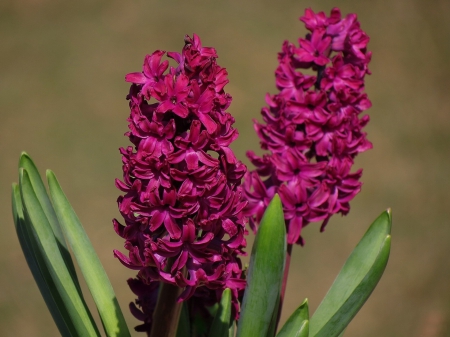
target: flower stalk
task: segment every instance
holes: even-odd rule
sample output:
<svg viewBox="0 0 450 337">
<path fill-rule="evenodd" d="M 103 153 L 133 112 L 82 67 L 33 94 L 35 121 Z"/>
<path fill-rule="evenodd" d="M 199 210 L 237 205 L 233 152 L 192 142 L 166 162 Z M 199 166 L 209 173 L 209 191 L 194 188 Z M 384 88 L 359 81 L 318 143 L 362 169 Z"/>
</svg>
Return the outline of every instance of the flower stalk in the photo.
<svg viewBox="0 0 450 337">
<path fill-rule="evenodd" d="M 182 306 L 182 302 L 177 301 L 183 289 L 175 285 L 167 283 L 161 283 L 158 298 L 153 316 L 153 321 L 158 323 L 152 325 L 150 337 L 175 337 L 177 332 L 180 315 Z M 170 258 L 165 269 L 170 270 L 175 262 L 175 258 Z"/>
</svg>

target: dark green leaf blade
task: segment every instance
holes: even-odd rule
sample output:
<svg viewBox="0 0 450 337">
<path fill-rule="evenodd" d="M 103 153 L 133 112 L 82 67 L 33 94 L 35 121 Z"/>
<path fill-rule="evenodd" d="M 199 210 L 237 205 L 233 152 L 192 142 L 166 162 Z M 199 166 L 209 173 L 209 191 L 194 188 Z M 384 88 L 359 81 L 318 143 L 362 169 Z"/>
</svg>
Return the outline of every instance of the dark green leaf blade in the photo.
<svg viewBox="0 0 450 337">
<path fill-rule="evenodd" d="M 285 224 L 281 201 L 278 195 L 276 194 L 269 205 L 263 217 L 256 236 L 251 255 L 247 279 L 247 286 L 245 291 L 242 305 L 237 333 L 237 337 L 243 337 L 266 336 L 279 297 L 284 268 L 286 252 L 286 235 Z"/>
<path fill-rule="evenodd" d="M 274 337 L 276 332 L 278 321 L 278 310 L 276 310 L 274 309 L 272 316 L 271 323 L 270 321 L 269 327 L 267 331 L 266 337 Z M 280 296 L 278 296 L 277 303 L 276 301 L 275 308 L 280 308 Z"/>
<path fill-rule="evenodd" d="M 95 302 L 104 327 L 108 336 L 130 336 L 128 328 L 111 284 L 101 263 L 88 237 L 67 198 L 62 190 L 56 177 L 52 171 L 47 170 L 47 177 L 51 196 L 56 214 L 78 263 Z"/>
<path fill-rule="evenodd" d="M 227 337 L 229 333 L 231 310 L 232 303 L 231 302 L 231 290 L 227 288 L 223 292 L 221 301 L 220 302 L 218 310 L 215 316 L 210 329 L 209 337 Z"/>
<path fill-rule="evenodd" d="M 190 324 L 189 313 L 188 308 L 186 302 L 183 302 L 181 311 L 180 316 L 179 322 L 178 324 L 176 337 L 190 337 L 191 335 L 191 329 Z"/>
<path fill-rule="evenodd" d="M 277 337 L 309 337 L 309 315 L 308 302 L 306 298 L 305 301 L 296 309 L 283 326 L 277 335 Z"/>
<path fill-rule="evenodd" d="M 18 184 L 13 184 L 12 193 L 12 205 L 13 217 L 17 235 L 28 266 L 41 293 L 52 317 L 56 324 L 58 329 L 62 336 L 72 336 L 77 332 L 71 323 L 70 318 L 64 306 L 51 278 L 49 271 L 45 268 L 45 264 L 41 255 L 38 249 L 32 249 L 37 247 L 34 237 L 31 232 L 31 228 L 24 218 L 22 203 Z M 44 270 L 40 270 L 40 265 L 44 266 Z"/>
<path fill-rule="evenodd" d="M 32 233 L 37 243 L 37 248 L 41 252 L 45 266 L 40 266 L 41 271 L 44 269 L 48 270 L 64 305 L 77 332 L 77 336 L 100 336 L 91 314 L 69 271 L 63 258 L 55 236 L 41 205 L 35 193 L 27 171 L 20 168 L 19 173 L 20 183 L 19 183 L 24 211 L 25 218 L 32 226 Z"/>
<path fill-rule="evenodd" d="M 32 159 L 26 152 L 22 152 L 19 162 L 19 169 L 22 168 L 26 170 L 37 198 L 50 224 L 62 255 L 79 291 L 81 294 L 81 289 L 77 277 L 74 265 L 64 238 L 63 233 L 45 187 L 38 170 Z"/>
<path fill-rule="evenodd" d="M 380 279 L 386 267 L 389 256 L 391 239 L 390 235 L 392 219 L 390 210 L 382 213 L 373 223 L 351 254 L 328 292 L 311 319 L 310 324 L 310 333 L 311 337 L 333 337 L 338 336 L 343 331 L 365 302 L 370 295 Z"/>
</svg>

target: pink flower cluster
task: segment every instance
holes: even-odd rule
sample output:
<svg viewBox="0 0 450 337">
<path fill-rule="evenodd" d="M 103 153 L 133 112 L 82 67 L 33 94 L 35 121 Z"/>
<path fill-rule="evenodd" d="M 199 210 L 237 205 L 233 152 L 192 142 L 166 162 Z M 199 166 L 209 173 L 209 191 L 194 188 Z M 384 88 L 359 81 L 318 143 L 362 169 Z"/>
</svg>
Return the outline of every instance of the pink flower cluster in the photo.
<svg viewBox="0 0 450 337">
<path fill-rule="evenodd" d="M 134 146 L 120 149 L 123 163 L 123 181 L 116 180 L 116 186 L 125 194 L 118 198 L 119 210 L 125 221 L 125 226 L 114 220 L 115 231 L 125 240 L 126 255 L 116 250 L 114 254 L 125 266 L 138 271 L 138 281 L 131 283 L 140 297 L 145 298 L 145 285 L 149 285 L 149 292 L 157 288 L 150 284 L 155 281 L 162 281 L 184 288 L 179 300 L 185 300 L 196 294 L 201 287 L 206 287 L 209 293 L 219 299 L 224 288 L 232 288 L 236 307 L 238 292 L 245 288 L 240 258 L 246 245 L 243 209 L 247 203 L 243 198 L 241 180 L 247 169 L 235 156 L 229 146 L 239 135 L 232 126 L 235 120 L 226 110 L 231 102 L 231 96 L 224 92 L 224 87 L 228 82 L 226 69 L 219 66 L 216 61 L 217 56 L 215 48 L 202 47 L 200 39 L 195 33 L 192 39 L 187 35 L 182 53 L 168 52 L 167 56 L 176 63 L 176 67 L 169 67 L 169 60 L 161 60 L 166 53 L 158 50 L 144 58 L 143 72 L 126 74 L 126 81 L 132 83 L 128 97 L 130 109 L 129 130 L 126 134 Z M 204 296 L 205 291 L 199 290 L 200 296 Z"/>
<path fill-rule="evenodd" d="M 275 72 L 278 94 L 266 97 L 267 106 L 261 111 L 265 125 L 255 121 L 255 129 L 260 139 L 262 148 L 271 152 L 259 158 L 251 150 L 246 154 L 257 169 L 246 174 L 244 187 L 249 203 L 244 212 L 251 217 L 250 224 L 255 229 L 273 195 L 279 193 L 283 203 L 289 244 L 302 243 L 301 229 L 311 222 L 322 221 L 322 231 L 332 214 L 348 214 L 349 202 L 361 189 L 361 170 L 352 173 L 351 169 L 356 155 L 373 147 L 362 130 L 369 120 L 369 116 L 359 116 L 372 104 L 364 92 L 364 76 L 370 73 L 368 69 L 371 53 L 366 48 L 369 41 L 367 34 L 362 30 L 355 14 L 350 14 L 342 18 L 339 8 L 334 8 L 328 18 L 323 12 L 315 13 L 309 8 L 300 19 L 310 32 L 304 39 L 299 38 L 299 47 L 285 40 L 278 57 L 279 65 Z M 313 70 L 313 75 L 306 74 L 303 69 Z"/>
</svg>

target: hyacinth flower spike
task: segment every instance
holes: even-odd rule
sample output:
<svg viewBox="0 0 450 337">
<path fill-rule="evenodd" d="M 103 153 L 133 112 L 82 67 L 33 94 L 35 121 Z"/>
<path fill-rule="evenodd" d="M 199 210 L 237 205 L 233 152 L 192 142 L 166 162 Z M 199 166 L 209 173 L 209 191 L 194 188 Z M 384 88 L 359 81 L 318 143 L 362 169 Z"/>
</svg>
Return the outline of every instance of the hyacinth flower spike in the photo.
<svg viewBox="0 0 450 337">
<path fill-rule="evenodd" d="M 304 244 L 301 230 L 311 222 L 322 222 L 321 231 L 325 228 L 331 216 L 336 213 L 347 214 L 349 210 L 349 203 L 361 189 L 360 177 L 363 171 L 351 172 L 356 155 L 373 147 L 362 130 L 369 120 L 368 116 L 361 117 L 361 113 L 372 105 L 364 92 L 364 76 L 369 73 L 368 66 L 372 53 L 367 50 L 368 36 L 360 27 L 356 15 L 350 14 L 343 19 L 339 9 L 334 8 L 329 16 L 322 12 L 316 13 L 308 8 L 300 19 L 310 32 L 305 38 L 300 38 L 298 47 L 286 40 L 278 57 L 279 65 L 275 73 L 279 93 L 266 98 L 268 106 L 262 109 L 264 124 L 255 121 L 255 129 L 260 139 L 262 149 L 270 152 L 259 158 L 250 150 L 247 155 L 251 162 L 256 166 L 256 170 L 246 174 L 244 188 L 249 203 L 244 212 L 250 219 L 251 224 L 255 230 L 273 193 L 279 193 L 283 204 L 287 231 L 288 251 L 282 297 L 285 289 L 291 252 L 294 244 Z M 309 69 L 316 73 L 313 77 L 302 72 Z"/>
<path fill-rule="evenodd" d="M 186 36 L 182 53 L 170 52 L 166 55 L 177 63 L 177 67 L 169 67 L 163 51 L 157 51 L 145 57 L 142 73 L 129 73 L 124 79 L 132 84 L 128 98 L 130 107 L 129 128 L 127 135 L 134 146 L 121 149 L 123 165 L 123 181 L 117 180 L 116 186 L 125 193 L 118 198 L 119 209 L 125 221 L 125 226 L 114 220 L 117 233 L 125 239 L 125 247 L 129 256 L 115 250 L 115 256 L 126 266 L 139 272 L 135 281 L 129 281 L 130 285 L 139 284 L 139 298 L 147 298 L 142 289 L 148 286 L 149 295 L 155 291 L 154 282 L 161 282 L 160 297 L 164 297 L 164 288 L 169 292 L 178 292 L 178 301 L 186 301 L 192 298 L 203 299 L 195 303 L 218 304 L 225 288 L 230 288 L 234 314 L 236 318 L 240 309 L 238 299 L 245 286 L 240 258 L 246 245 L 244 208 L 246 204 L 240 182 L 247 169 L 235 156 L 229 146 L 237 137 L 237 131 L 233 128 L 234 118 L 226 111 L 231 102 L 231 96 L 223 90 L 228 81 L 226 70 L 217 64 L 217 54 L 214 48 L 202 47 L 200 38 L 194 34 L 193 38 Z M 142 308 L 140 312 L 133 304 L 134 315 L 145 322 L 137 329 L 145 330 L 152 336 L 165 336 L 168 332 L 163 330 L 164 324 L 152 325 L 152 319 L 147 313 L 158 315 L 158 304 L 146 301 L 156 308 L 145 307 L 141 299 L 135 303 Z M 174 307 L 180 308 L 182 304 L 176 304 L 177 298 L 172 298 Z"/>
</svg>

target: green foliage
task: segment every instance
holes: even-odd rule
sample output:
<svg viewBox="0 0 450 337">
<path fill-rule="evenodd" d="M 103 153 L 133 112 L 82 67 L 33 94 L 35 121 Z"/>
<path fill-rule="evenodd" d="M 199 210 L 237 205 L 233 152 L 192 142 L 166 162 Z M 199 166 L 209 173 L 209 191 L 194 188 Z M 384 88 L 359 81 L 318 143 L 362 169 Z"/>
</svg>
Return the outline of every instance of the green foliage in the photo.
<svg viewBox="0 0 450 337">
<path fill-rule="evenodd" d="M 129 332 L 109 281 L 91 244 L 79 221 L 52 172 L 48 172 L 48 178 L 53 201 L 52 205 L 38 171 L 31 159 L 26 153 L 22 153 L 19 165 L 19 185 L 13 184 L 12 200 L 14 221 L 21 246 L 29 266 L 43 297 L 62 336 L 100 336 L 99 331 L 85 302 L 77 279 L 73 262 L 68 251 L 60 224 L 61 224 L 93 296 L 102 320 L 107 336 L 130 336 Z"/>
<path fill-rule="evenodd" d="M 340 334 L 354 317 L 370 295 L 380 279 L 385 269 L 389 257 L 391 237 L 390 235 L 392 218 L 390 210 L 384 212 L 375 220 L 349 257 L 330 289 L 312 317 L 310 324 L 310 337 L 334 337 Z"/>
<path fill-rule="evenodd" d="M 231 309 L 232 304 L 231 301 L 231 290 L 227 288 L 223 293 L 221 301 L 217 312 L 212 323 L 209 334 L 209 337 L 228 337 L 230 325 Z"/>
<path fill-rule="evenodd" d="M 28 174 L 26 170 L 21 167 L 19 177 L 19 184 L 25 218 L 27 222 L 31 225 L 31 231 L 37 243 L 37 248 L 43 257 L 43 264 L 39 264 L 39 268 L 47 270 L 61 298 L 64 309 L 68 314 L 76 332 L 75 336 L 98 336 L 100 335 L 96 327 L 91 314 L 71 274 L 61 253 L 60 247 L 48 220 L 34 191 Z"/>
<path fill-rule="evenodd" d="M 111 285 L 103 268 L 79 220 L 61 188 L 53 172 L 47 170 L 47 177 L 50 190 L 51 201 L 34 163 L 27 154 L 23 152 L 19 166 L 19 185 L 13 183 L 12 196 L 12 210 L 18 238 L 29 267 L 53 318 L 62 336 L 101 336 L 83 297 L 63 233 L 67 239 L 97 306 L 107 336 L 130 336 L 128 329 Z M 347 326 L 371 294 L 384 272 L 390 252 L 391 211 L 384 212 L 375 220 L 351 254 L 322 302 L 310 320 L 307 299 L 293 313 L 276 336 L 281 337 L 342 337 Z M 275 194 L 263 217 L 253 246 L 240 318 L 237 329 L 237 337 L 274 336 L 286 253 L 286 234 L 284 217 L 280 198 Z M 236 324 L 231 318 L 231 290 L 225 289 L 220 304 L 210 310 L 214 318 L 212 323 L 195 316 L 191 317 L 187 305 L 183 304 L 176 337 L 187 337 L 205 335 L 209 331 L 209 337 L 234 337 Z"/>
<path fill-rule="evenodd" d="M 305 299 L 302 305 L 291 315 L 276 337 L 342 337 L 347 326 L 368 298 L 382 276 L 389 257 L 391 237 L 390 235 L 392 219 L 390 209 L 380 215 L 372 224 L 347 260 L 338 276 L 310 321 L 308 311 L 308 303 Z M 247 317 L 241 316 L 240 324 L 248 325 Z M 268 332 L 261 332 L 270 337 L 275 334 L 270 328 Z M 260 326 L 256 325 L 254 335 L 263 335 L 256 332 Z M 261 291 L 260 296 L 264 297 L 265 292 Z M 249 290 L 252 285 L 249 284 L 246 295 Z M 272 253 L 276 254 L 275 247 Z M 251 318 L 257 319 L 256 315 Z"/>
<path fill-rule="evenodd" d="M 189 337 L 191 336 L 190 331 L 191 331 L 189 314 L 188 308 L 186 302 L 184 302 L 182 306 L 182 307 L 178 324 L 176 337 Z"/>
<path fill-rule="evenodd" d="M 309 337 L 309 314 L 308 303 L 307 298 L 292 314 L 286 322 L 280 331 L 277 335 L 277 337 Z"/>
<path fill-rule="evenodd" d="M 45 266 L 44 258 L 40 251 L 36 240 L 32 232 L 32 228 L 30 222 L 25 219 L 23 212 L 23 207 L 19 187 L 17 184 L 13 184 L 12 195 L 12 200 L 13 216 L 17 235 L 28 265 L 49 310 L 62 336 L 68 336 L 75 335 L 75 328 L 70 320 L 70 316 L 59 293 L 56 288 L 49 271 L 45 268 L 40 269 L 40 265 Z"/>
<path fill-rule="evenodd" d="M 77 287 L 81 291 L 75 270 L 75 268 L 63 235 L 63 232 L 57 218 L 56 214 L 38 170 L 35 164 L 26 152 L 22 152 L 19 161 L 19 169 L 22 168 L 27 171 L 33 189 L 52 229 L 56 240 L 60 248 L 61 254 Z"/>
<path fill-rule="evenodd" d="M 276 309 L 279 298 L 283 275 L 286 252 L 286 233 L 281 201 L 278 195 L 275 196 L 268 207 L 263 217 L 253 246 L 247 278 L 247 285 L 241 308 L 240 320 L 238 326 L 237 337 L 266 336 L 273 316 Z"/>
<path fill-rule="evenodd" d="M 89 239 L 71 205 L 67 199 L 58 182 L 56 177 L 52 171 L 48 170 L 47 176 L 51 198 L 53 202 L 57 216 L 85 279 L 87 285 L 92 295 L 96 305 L 105 330 L 108 336 L 130 336 L 126 323 L 111 284 L 101 263 Z"/>
</svg>

